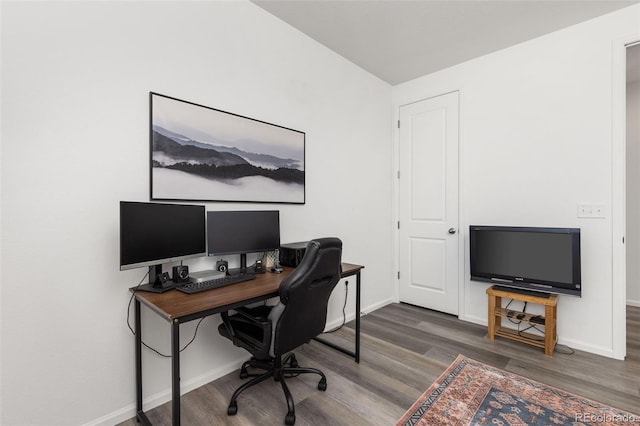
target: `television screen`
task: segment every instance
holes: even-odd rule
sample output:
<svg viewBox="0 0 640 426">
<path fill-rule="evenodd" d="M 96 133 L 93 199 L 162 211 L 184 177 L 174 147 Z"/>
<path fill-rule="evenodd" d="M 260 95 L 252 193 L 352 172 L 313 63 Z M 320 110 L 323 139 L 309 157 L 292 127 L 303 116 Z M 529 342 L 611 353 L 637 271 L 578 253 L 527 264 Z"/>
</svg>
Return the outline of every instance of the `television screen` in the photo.
<svg viewBox="0 0 640 426">
<path fill-rule="evenodd" d="M 120 201 L 120 270 L 132 269 L 144 266 L 149 266 L 206 255 L 206 234 L 205 207 L 196 205 L 168 204 Z"/>
<path fill-rule="evenodd" d="M 493 282 L 501 285 L 541 292 L 581 295 L 580 230 L 576 228 L 546 228 L 524 227 L 470 226 L 470 263 L 472 280 Z"/>
</svg>

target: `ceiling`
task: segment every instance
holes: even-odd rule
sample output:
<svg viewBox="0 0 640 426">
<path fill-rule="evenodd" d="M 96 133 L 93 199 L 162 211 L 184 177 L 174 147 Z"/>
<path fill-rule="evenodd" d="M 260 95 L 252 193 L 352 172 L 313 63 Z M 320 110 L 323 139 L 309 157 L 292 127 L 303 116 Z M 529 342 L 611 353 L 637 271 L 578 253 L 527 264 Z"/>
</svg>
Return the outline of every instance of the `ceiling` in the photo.
<svg viewBox="0 0 640 426">
<path fill-rule="evenodd" d="M 639 0 L 470 0 L 251 0 L 257 5 L 369 72 L 392 85 L 398 84 L 575 24 L 640 2 Z"/>
</svg>

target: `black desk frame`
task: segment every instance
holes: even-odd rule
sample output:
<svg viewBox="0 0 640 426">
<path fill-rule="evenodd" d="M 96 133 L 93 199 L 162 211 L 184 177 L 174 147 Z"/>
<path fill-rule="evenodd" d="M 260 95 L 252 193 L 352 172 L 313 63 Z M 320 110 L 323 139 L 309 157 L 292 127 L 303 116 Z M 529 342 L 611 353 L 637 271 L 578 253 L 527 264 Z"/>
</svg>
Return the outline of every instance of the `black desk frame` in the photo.
<svg viewBox="0 0 640 426">
<path fill-rule="evenodd" d="M 342 279 L 356 275 L 356 297 L 355 301 L 356 305 L 355 326 L 355 351 L 351 351 L 326 340 L 321 337 L 313 338 L 317 341 L 350 356 L 354 358 L 356 363 L 360 363 L 360 329 L 361 289 L 361 268 L 356 271 L 352 271 L 347 273 L 343 273 L 341 277 Z"/>
<path fill-rule="evenodd" d="M 179 346 L 180 324 L 213 315 L 274 297 L 278 293 L 271 293 L 263 296 L 251 298 L 234 303 L 210 309 L 206 309 L 196 313 L 173 319 L 171 323 L 171 348 L 172 425 L 179 426 L 181 421 L 180 384 L 180 350 Z M 146 425 L 152 425 L 143 409 L 142 352 L 141 309 L 141 302 L 135 297 L 135 360 L 136 382 L 136 406 L 137 420 Z M 355 342 L 355 353 L 332 343 L 316 337 L 317 341 L 353 357 L 358 364 L 360 357 L 360 295 L 362 266 L 343 274 L 341 278 L 356 275 L 356 319 Z"/>
</svg>

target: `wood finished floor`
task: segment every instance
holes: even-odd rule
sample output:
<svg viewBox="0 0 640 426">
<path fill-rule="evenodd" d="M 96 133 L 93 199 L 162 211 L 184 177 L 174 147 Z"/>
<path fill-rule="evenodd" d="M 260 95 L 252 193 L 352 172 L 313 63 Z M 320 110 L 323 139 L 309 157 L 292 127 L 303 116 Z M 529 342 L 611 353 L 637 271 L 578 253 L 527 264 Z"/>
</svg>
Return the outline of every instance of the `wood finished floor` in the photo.
<svg viewBox="0 0 640 426">
<path fill-rule="evenodd" d="M 317 391 L 317 375 L 303 375 L 286 381 L 296 402 L 296 425 L 392 425 L 449 365 L 459 354 L 615 407 L 640 415 L 640 308 L 627 307 L 627 360 L 619 361 L 579 351 L 571 355 L 556 352 L 553 357 L 546 357 L 541 349 L 498 338 L 492 343 L 486 337 L 486 327 L 464 322 L 452 316 L 404 304 L 392 304 L 362 317 L 361 326 L 361 363 L 357 364 L 350 358 L 315 341 L 295 351 L 300 365 L 320 368 L 327 375 L 328 387 L 326 392 Z M 283 425 L 287 407 L 279 383 L 268 380 L 244 392 L 238 401 L 238 414 L 230 418 L 226 414 L 228 400 L 235 388 L 244 383 L 234 372 L 182 396 L 182 425 Z M 171 405 L 167 403 L 146 413 L 154 425 L 171 425 Z M 353 345 L 354 325 L 352 321 L 329 338 L 346 346 Z M 136 421 L 132 419 L 119 424 L 123 426 L 136 426 Z"/>
</svg>

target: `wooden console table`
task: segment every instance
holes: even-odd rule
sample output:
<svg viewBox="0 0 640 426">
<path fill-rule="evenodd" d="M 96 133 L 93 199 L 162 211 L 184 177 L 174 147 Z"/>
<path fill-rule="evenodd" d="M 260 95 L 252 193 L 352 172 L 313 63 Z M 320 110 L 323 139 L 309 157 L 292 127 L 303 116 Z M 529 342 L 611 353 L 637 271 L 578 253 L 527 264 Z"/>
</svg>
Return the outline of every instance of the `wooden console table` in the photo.
<svg viewBox="0 0 640 426">
<path fill-rule="evenodd" d="M 491 287 L 486 290 L 488 297 L 488 339 L 493 340 L 497 336 L 513 340 L 544 349 L 545 355 L 552 357 L 557 340 L 557 295 L 553 294 L 547 297 L 518 293 Z M 503 308 L 502 303 L 502 297 L 515 300 L 544 305 L 546 315 L 542 316 Z M 510 318 L 517 321 L 544 326 L 545 332 L 544 340 L 539 336 L 529 333 L 508 328 L 502 327 L 502 318 Z"/>
</svg>

